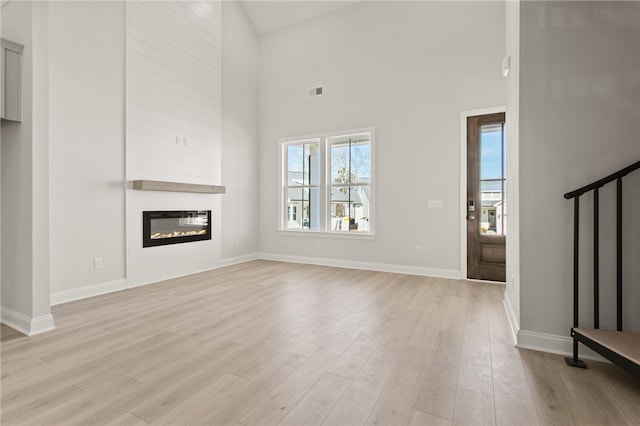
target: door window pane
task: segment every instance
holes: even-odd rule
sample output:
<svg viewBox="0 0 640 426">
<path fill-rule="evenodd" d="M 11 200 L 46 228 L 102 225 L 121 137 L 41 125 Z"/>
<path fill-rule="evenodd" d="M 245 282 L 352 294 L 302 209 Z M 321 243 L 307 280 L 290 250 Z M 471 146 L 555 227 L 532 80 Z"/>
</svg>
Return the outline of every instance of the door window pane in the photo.
<svg viewBox="0 0 640 426">
<path fill-rule="evenodd" d="M 480 178 L 481 208 L 479 225 L 481 234 L 493 234 L 506 235 L 506 161 L 504 124 L 500 123 L 482 126 L 480 130 Z"/>
</svg>

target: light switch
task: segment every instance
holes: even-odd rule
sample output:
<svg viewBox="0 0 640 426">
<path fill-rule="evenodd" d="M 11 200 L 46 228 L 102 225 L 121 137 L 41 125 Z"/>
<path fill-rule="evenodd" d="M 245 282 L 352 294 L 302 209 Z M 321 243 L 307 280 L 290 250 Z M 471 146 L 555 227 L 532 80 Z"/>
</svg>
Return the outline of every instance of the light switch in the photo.
<svg viewBox="0 0 640 426">
<path fill-rule="evenodd" d="M 441 200 L 428 200 L 427 203 L 427 207 L 430 208 L 442 208 L 443 206 L 443 201 Z"/>
</svg>

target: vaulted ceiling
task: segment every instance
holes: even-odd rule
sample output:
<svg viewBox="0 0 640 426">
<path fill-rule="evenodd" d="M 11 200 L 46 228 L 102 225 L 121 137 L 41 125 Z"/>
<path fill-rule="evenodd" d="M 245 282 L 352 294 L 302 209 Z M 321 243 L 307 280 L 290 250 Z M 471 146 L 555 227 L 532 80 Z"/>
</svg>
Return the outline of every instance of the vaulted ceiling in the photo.
<svg viewBox="0 0 640 426">
<path fill-rule="evenodd" d="M 305 21 L 355 3 L 356 1 L 347 0 L 339 1 L 320 1 L 308 0 L 286 1 L 257 1 L 259 0 L 248 1 L 242 0 L 241 4 L 258 33 L 262 35 L 271 32 Z"/>
</svg>

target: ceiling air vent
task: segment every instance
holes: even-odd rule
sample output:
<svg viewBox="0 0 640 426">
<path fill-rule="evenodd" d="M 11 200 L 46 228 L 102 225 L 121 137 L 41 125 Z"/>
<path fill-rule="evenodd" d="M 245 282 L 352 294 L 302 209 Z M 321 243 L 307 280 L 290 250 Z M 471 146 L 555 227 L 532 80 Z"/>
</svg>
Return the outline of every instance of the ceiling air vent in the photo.
<svg viewBox="0 0 640 426">
<path fill-rule="evenodd" d="M 312 97 L 319 96 L 323 95 L 323 87 L 321 86 L 317 86 L 319 87 L 314 87 L 309 89 L 308 92 L 309 97 Z"/>
</svg>

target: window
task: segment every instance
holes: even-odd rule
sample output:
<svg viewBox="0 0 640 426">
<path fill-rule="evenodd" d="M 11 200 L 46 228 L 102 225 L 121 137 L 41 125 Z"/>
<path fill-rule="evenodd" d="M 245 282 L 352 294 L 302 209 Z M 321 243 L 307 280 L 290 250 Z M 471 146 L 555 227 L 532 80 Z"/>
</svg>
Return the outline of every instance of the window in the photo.
<svg viewBox="0 0 640 426">
<path fill-rule="evenodd" d="M 481 125 L 480 132 L 480 169 L 481 207 L 480 233 L 506 235 L 506 183 L 506 172 L 505 155 L 506 151 L 504 123 Z"/>
<path fill-rule="evenodd" d="M 284 151 L 286 170 L 286 180 L 285 184 L 286 192 L 286 205 L 287 217 L 283 229 L 307 229 L 320 230 L 320 192 L 321 188 L 320 181 L 321 168 L 320 167 L 320 140 L 308 140 L 284 144 Z M 301 214 L 297 214 L 300 210 Z"/>
<path fill-rule="evenodd" d="M 311 138 L 298 138 L 281 140 L 282 154 L 282 199 L 281 229 L 286 231 L 319 232 L 338 234 L 373 234 L 373 128 L 346 134 L 327 134 Z"/>
</svg>

